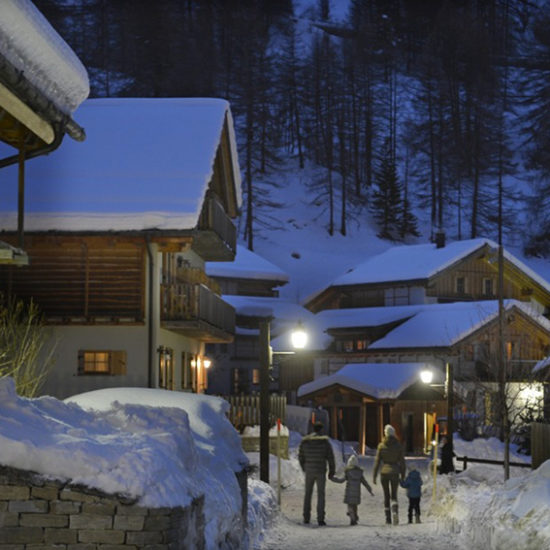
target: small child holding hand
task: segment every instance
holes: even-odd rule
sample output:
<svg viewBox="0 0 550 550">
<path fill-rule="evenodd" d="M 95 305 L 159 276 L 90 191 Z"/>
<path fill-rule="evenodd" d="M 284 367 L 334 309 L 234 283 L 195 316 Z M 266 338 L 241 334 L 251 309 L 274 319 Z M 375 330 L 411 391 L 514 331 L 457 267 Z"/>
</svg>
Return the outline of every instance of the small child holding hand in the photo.
<svg viewBox="0 0 550 550">
<path fill-rule="evenodd" d="M 412 523 L 412 516 L 414 511 L 416 523 L 421 523 L 420 518 L 420 510 L 421 488 L 423 482 L 419 472 L 413 467 L 411 467 L 406 479 L 400 482 L 401 487 L 406 488 L 409 500 L 408 519 L 408 523 Z"/>
<path fill-rule="evenodd" d="M 350 525 L 356 525 L 358 522 L 358 506 L 361 501 L 361 484 L 364 485 L 371 495 L 373 495 L 372 489 L 364 477 L 362 468 L 358 465 L 358 460 L 356 455 L 351 455 L 348 460 L 344 472 L 344 477 L 340 478 L 334 476 L 330 479 L 337 483 L 346 483 L 344 501 L 348 506 L 348 510 L 347 514 L 350 518 Z"/>
</svg>

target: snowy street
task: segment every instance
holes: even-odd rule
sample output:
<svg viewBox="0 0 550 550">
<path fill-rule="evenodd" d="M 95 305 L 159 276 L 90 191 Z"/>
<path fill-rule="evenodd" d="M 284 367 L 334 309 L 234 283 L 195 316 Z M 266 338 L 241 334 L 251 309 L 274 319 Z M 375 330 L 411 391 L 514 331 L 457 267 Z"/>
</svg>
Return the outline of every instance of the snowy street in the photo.
<svg viewBox="0 0 550 550">
<path fill-rule="evenodd" d="M 405 490 L 399 488 L 399 514 L 400 524 L 396 526 L 385 525 L 382 488 L 378 480 L 377 485 L 372 485 L 372 473 L 373 457 L 360 457 L 360 464 L 365 471 L 365 477 L 373 489 L 373 497 L 362 487 L 362 501 L 359 507 L 359 525 L 349 526 L 349 519 L 346 515 L 346 506 L 343 502 L 344 485 L 327 481 L 326 500 L 326 527 L 318 527 L 315 518 L 316 493 L 314 491 L 312 503 L 313 520 L 310 525 L 302 524 L 303 487 L 294 486 L 283 491 L 281 499 L 282 514 L 266 534 L 262 543 L 255 548 L 259 550 L 310 549 L 320 550 L 324 549 L 355 550 L 365 548 L 372 550 L 401 549 L 416 550 L 437 548 L 454 549 L 461 548 L 452 544 L 452 534 L 437 532 L 435 520 L 428 513 L 432 494 L 425 491 L 421 504 L 422 514 L 422 524 L 407 524 L 408 501 Z M 426 472 L 427 461 L 418 459 L 418 467 L 426 484 L 428 476 Z"/>
</svg>

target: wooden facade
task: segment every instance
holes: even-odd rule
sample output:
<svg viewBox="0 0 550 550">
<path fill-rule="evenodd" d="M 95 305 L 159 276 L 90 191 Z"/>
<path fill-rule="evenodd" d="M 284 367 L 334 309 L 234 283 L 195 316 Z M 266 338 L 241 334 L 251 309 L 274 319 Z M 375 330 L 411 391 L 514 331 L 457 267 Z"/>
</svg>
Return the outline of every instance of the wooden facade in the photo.
<svg viewBox="0 0 550 550">
<path fill-rule="evenodd" d="M 455 262 L 430 278 L 337 286 L 331 286 L 310 300 L 306 307 L 314 312 L 329 309 L 336 309 L 406 305 L 422 303 L 439 303 L 465 301 L 494 300 L 498 295 L 498 262 L 494 251 L 486 243 L 473 253 Z M 536 300 L 546 311 L 550 311 L 550 291 L 508 259 L 504 259 L 504 279 L 503 296 L 507 299 L 516 299 L 522 301 Z"/>
<path fill-rule="evenodd" d="M 419 383 L 407 388 L 399 397 L 390 399 L 377 398 L 338 384 L 336 384 L 300 397 L 299 404 L 319 406 L 328 411 L 330 419 L 330 436 L 335 439 L 349 441 L 358 441 L 358 453 L 365 454 L 368 448 L 373 452 L 383 437 L 384 425 L 390 423 L 396 428 L 397 435 L 405 446 L 406 452 L 412 454 L 421 454 L 427 448 L 426 431 L 431 434 L 430 429 L 426 430 L 425 422 L 427 417 L 446 415 L 446 402 L 440 393 Z"/>
<path fill-rule="evenodd" d="M 26 248 L 32 260 L 29 266 L 0 268 L 0 289 L 25 299 L 32 299 L 37 302 L 49 323 L 143 323 L 145 314 L 144 306 L 145 288 L 145 242 L 141 238 L 73 236 L 27 235 Z"/>
</svg>

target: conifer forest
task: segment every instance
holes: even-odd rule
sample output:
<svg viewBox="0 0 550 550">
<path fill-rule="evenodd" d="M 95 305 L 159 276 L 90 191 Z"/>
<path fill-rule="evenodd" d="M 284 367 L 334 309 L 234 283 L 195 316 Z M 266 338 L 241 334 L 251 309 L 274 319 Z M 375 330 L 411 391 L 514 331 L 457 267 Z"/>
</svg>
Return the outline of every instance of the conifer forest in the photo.
<svg viewBox="0 0 550 550">
<path fill-rule="evenodd" d="M 334 6 L 345 0 L 34 0 L 36 5 L 84 63 L 90 75 L 92 97 L 223 97 L 230 101 L 237 131 L 243 186 L 242 236 L 252 249 L 254 234 L 276 223 L 276 203 L 270 200 L 269 185 L 276 185 L 277 165 L 291 160 L 299 171 L 318 166 L 310 183 L 316 206 L 326 212 L 326 231 L 345 234 L 350 220 L 375 222 L 380 237 L 402 242 L 419 233 L 421 225 L 429 236 L 452 221 L 455 238 L 489 237 L 495 240 L 520 242 L 527 255 L 550 256 L 550 3 L 540 0 L 346 0 L 345 17 L 334 18 Z"/>
</svg>

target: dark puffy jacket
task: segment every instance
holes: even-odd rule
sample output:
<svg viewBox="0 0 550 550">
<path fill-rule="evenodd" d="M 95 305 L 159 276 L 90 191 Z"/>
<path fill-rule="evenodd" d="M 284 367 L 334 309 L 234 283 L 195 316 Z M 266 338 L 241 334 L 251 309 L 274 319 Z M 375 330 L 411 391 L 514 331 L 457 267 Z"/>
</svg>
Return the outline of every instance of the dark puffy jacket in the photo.
<svg viewBox="0 0 550 550">
<path fill-rule="evenodd" d="M 404 458 L 404 454 L 402 446 L 394 436 L 384 437 L 384 440 L 378 445 L 373 472 L 373 478 L 376 479 L 381 461 L 383 465 L 379 473 L 383 474 L 398 475 L 402 477 L 405 477 L 406 466 Z"/>
<path fill-rule="evenodd" d="M 329 476 L 334 475 L 335 469 L 335 464 L 333 451 L 329 440 L 327 436 L 311 433 L 303 438 L 299 446 L 298 457 L 301 468 L 304 472 L 312 474 L 324 474 L 327 470 L 328 463 Z"/>
<path fill-rule="evenodd" d="M 344 498 L 343 502 L 347 504 L 360 504 L 361 500 L 361 483 L 366 487 L 368 491 L 372 493 L 372 489 L 364 478 L 362 468 L 358 466 L 353 467 L 346 467 L 345 469 L 343 478 L 333 477 L 332 481 L 339 483 L 347 482 L 346 483 Z"/>
<path fill-rule="evenodd" d="M 416 470 L 412 470 L 408 474 L 406 479 L 399 484 L 403 487 L 407 489 L 407 496 L 410 498 L 417 498 L 421 497 L 421 487 L 423 482 L 420 473 Z"/>
</svg>

